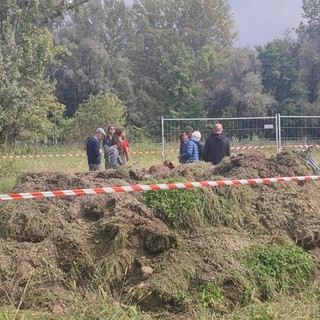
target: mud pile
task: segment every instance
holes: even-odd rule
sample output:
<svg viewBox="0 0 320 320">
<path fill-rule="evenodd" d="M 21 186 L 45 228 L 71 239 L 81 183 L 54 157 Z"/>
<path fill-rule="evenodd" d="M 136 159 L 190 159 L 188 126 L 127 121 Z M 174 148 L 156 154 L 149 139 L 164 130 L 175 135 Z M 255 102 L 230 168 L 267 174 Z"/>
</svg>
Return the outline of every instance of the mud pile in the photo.
<svg viewBox="0 0 320 320">
<path fill-rule="evenodd" d="M 67 312 L 74 304 L 75 295 L 81 296 L 77 308 L 85 307 L 90 298 L 102 285 L 109 284 L 111 294 L 119 299 L 130 296 L 130 302 L 149 312 L 166 312 L 172 319 L 182 317 L 193 319 L 179 297 L 182 291 L 194 296 L 202 284 L 215 279 L 228 269 L 241 269 L 239 262 L 234 257 L 236 252 L 255 243 L 271 243 L 279 238 L 289 238 L 310 253 L 318 263 L 317 248 L 320 242 L 319 182 L 284 183 L 212 189 L 217 196 L 217 206 L 212 209 L 214 215 L 224 217 L 209 225 L 191 230 L 174 230 L 156 214 L 155 210 L 144 205 L 140 193 L 131 193 L 14 201 L 0 204 L 1 223 L 0 228 L 0 305 L 17 305 L 22 301 L 21 308 L 54 311 L 59 306 L 61 312 Z M 123 168 L 106 172 L 81 173 L 73 175 L 61 172 L 47 172 L 27 174 L 21 177 L 12 192 L 44 191 L 144 184 L 169 178 L 174 181 L 200 181 L 218 179 L 238 179 L 309 175 L 310 171 L 300 154 L 284 153 L 276 157 L 267 158 L 259 153 L 249 153 L 225 160 L 216 167 L 206 163 L 188 164 L 171 169 L 161 166 L 153 166 L 148 171 Z M 238 304 L 239 289 L 226 279 L 226 293 L 232 305 Z M 230 210 L 222 212 L 227 205 L 231 206 Z"/>
</svg>

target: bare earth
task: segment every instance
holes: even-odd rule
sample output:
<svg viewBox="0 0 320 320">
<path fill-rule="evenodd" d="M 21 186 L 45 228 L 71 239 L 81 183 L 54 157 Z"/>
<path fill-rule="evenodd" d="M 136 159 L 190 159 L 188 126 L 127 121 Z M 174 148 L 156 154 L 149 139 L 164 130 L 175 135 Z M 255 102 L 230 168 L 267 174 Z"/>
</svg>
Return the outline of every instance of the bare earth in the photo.
<svg viewBox="0 0 320 320">
<path fill-rule="evenodd" d="M 15 201 L 0 203 L 0 302 L 2 306 L 17 307 L 23 295 L 22 309 L 44 310 L 59 313 L 66 312 L 76 305 L 80 308 L 85 308 L 93 293 L 100 290 L 95 276 L 96 272 L 111 283 L 111 294 L 125 304 L 138 304 L 141 309 L 148 312 L 162 312 L 166 319 L 192 319 L 192 315 L 178 298 L 180 292 L 186 292 L 190 295 L 195 295 L 202 284 L 214 280 L 226 270 L 237 270 L 242 268 L 234 255 L 237 251 L 257 243 L 273 243 L 282 238 L 289 238 L 310 253 L 318 266 L 320 258 L 319 250 L 320 238 L 320 182 L 292 182 L 239 187 L 215 188 L 218 197 L 232 197 L 238 212 L 233 209 L 223 218 L 219 217 L 219 207 L 211 209 L 217 213 L 216 222 L 211 225 L 177 232 L 157 216 L 152 208 L 147 207 L 141 202 L 141 193 L 128 193 Z M 162 166 L 153 166 L 149 170 L 125 169 L 105 172 L 70 174 L 59 172 L 30 173 L 20 178 L 12 192 L 25 192 L 145 184 L 156 179 L 170 178 L 174 181 L 194 181 L 311 175 L 301 154 L 284 153 L 276 157 L 266 158 L 262 154 L 252 152 L 225 160 L 216 167 L 205 163 L 189 164 L 172 169 Z M 241 289 L 227 277 L 224 281 L 224 292 L 232 305 L 236 305 Z M 190 281 L 177 281 L 189 277 Z"/>
</svg>

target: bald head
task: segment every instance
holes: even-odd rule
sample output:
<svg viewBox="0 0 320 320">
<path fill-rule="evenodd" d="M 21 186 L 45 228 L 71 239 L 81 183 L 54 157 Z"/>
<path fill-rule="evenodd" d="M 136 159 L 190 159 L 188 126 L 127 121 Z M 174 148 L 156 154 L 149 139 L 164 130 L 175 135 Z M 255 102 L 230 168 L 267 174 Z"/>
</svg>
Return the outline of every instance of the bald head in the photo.
<svg viewBox="0 0 320 320">
<path fill-rule="evenodd" d="M 223 132 L 223 128 L 221 124 L 220 123 L 216 123 L 214 126 L 214 133 L 219 134 L 221 134 Z"/>
</svg>

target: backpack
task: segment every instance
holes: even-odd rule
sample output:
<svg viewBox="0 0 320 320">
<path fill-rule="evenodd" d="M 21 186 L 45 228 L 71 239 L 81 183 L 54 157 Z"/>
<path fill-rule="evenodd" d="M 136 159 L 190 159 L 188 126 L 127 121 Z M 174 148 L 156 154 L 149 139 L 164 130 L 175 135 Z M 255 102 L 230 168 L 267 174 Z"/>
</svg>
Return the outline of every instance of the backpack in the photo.
<svg viewBox="0 0 320 320">
<path fill-rule="evenodd" d="M 106 146 L 104 147 L 105 151 L 105 165 L 106 169 L 116 168 L 123 164 L 119 155 L 118 149 L 116 145 L 112 145 L 114 146 Z"/>
</svg>

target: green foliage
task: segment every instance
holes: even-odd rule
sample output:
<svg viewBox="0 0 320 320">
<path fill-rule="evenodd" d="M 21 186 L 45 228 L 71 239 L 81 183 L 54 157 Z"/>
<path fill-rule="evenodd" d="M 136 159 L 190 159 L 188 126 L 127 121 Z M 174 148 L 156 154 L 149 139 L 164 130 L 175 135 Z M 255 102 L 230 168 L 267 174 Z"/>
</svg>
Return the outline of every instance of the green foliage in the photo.
<svg viewBox="0 0 320 320">
<path fill-rule="evenodd" d="M 205 204 L 203 200 L 203 193 L 201 189 L 194 189 L 192 190 L 162 190 L 155 192 L 144 192 L 142 195 L 142 199 L 145 204 L 153 208 L 162 219 L 166 221 L 175 228 L 191 228 L 197 226 L 202 221 L 203 223 L 203 217 L 205 209 Z"/>
<path fill-rule="evenodd" d="M 208 283 L 206 284 L 201 287 L 197 296 L 197 301 L 201 303 L 204 307 L 209 307 L 213 308 L 218 304 L 223 304 L 226 302 L 225 301 L 222 289 L 220 285 L 216 283 Z"/>
<path fill-rule="evenodd" d="M 274 103 L 273 97 L 269 94 L 264 92 L 262 84 L 262 76 L 260 63 L 254 51 L 248 48 L 238 48 L 233 51 L 225 61 L 217 68 L 211 81 L 214 85 L 207 100 L 207 104 L 210 116 L 219 117 L 223 116 L 228 117 L 238 117 L 265 116 Z"/>
<path fill-rule="evenodd" d="M 199 87 L 192 81 L 192 71 L 194 68 L 195 62 L 195 58 L 185 45 L 174 45 L 165 59 L 165 65 L 167 70 L 169 70 L 165 79 L 166 105 L 166 113 L 171 115 L 169 116 L 175 118 L 196 117 L 201 117 L 205 115 L 205 112 L 199 98 Z"/>
<path fill-rule="evenodd" d="M 180 229 L 190 229 L 204 225 L 225 226 L 230 226 L 236 228 L 243 225 L 243 213 L 250 204 L 251 194 L 247 188 L 238 188 L 231 190 L 223 189 L 225 190 L 206 188 L 200 188 L 181 190 L 162 190 L 155 192 L 144 192 L 141 196 L 144 203 L 148 206 L 153 208 L 159 217 L 175 228 Z M 167 183 L 173 179 L 164 181 Z M 159 181 L 155 183 L 164 183 Z M 250 213 L 247 210 L 247 215 Z"/>
<path fill-rule="evenodd" d="M 113 94 L 100 93 L 96 95 L 91 95 L 87 101 L 80 105 L 79 109 L 76 113 L 74 118 L 71 119 L 65 134 L 67 141 L 74 142 L 81 142 L 83 146 L 85 143 L 85 139 L 92 135 L 94 131 L 98 126 L 106 129 L 109 124 L 113 123 L 118 126 L 122 126 L 124 119 L 124 113 L 125 109 L 121 101 Z"/>
<path fill-rule="evenodd" d="M 273 96 L 277 102 L 277 104 L 274 111 L 283 114 L 292 114 L 293 111 L 297 115 L 297 110 L 290 108 L 290 103 L 296 100 L 298 96 L 302 97 L 304 93 L 298 82 L 299 74 L 296 65 L 296 59 L 295 54 L 297 45 L 288 39 L 284 40 L 275 40 L 269 43 L 264 47 L 258 47 L 257 49 L 259 58 L 262 64 L 262 82 L 265 90 Z"/>
<path fill-rule="evenodd" d="M 20 3 L 6 0 L 1 7 L 0 19 L 7 19 L 8 23 L 1 23 L 0 48 L 0 73 L 1 77 L 0 98 L 0 144 L 4 144 L 21 139 L 32 141 L 46 140 L 52 135 L 53 123 L 50 118 L 53 114 L 62 116 L 64 107 L 55 100 L 53 84 L 49 82 L 46 73 L 46 65 L 56 63 L 56 56 L 65 52 L 62 47 L 54 45 L 52 34 L 46 29 L 39 26 L 43 18 L 39 1 Z"/>
<path fill-rule="evenodd" d="M 259 245 L 246 249 L 242 254 L 242 259 L 249 277 L 255 282 L 258 288 L 258 295 L 261 300 L 269 300 L 273 298 L 276 292 L 294 290 L 298 290 L 309 284 L 314 270 L 314 265 L 310 256 L 297 246 L 286 242 L 282 244 L 274 246 Z"/>
</svg>

